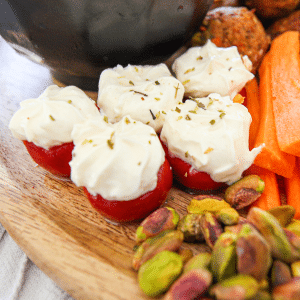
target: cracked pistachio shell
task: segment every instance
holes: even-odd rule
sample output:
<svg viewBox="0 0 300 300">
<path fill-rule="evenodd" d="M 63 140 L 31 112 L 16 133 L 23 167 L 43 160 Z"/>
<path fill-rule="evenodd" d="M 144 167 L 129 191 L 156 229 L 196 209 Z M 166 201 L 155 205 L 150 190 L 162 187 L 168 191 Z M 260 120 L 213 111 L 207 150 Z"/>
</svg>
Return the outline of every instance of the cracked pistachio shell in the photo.
<svg viewBox="0 0 300 300">
<path fill-rule="evenodd" d="M 221 209 L 230 207 L 230 206 L 227 202 L 220 198 L 220 201 L 219 199 L 211 198 L 207 197 L 209 198 L 204 198 L 199 200 L 195 199 L 195 198 L 191 200 L 186 210 L 190 213 L 199 214 L 203 214 L 207 212 L 213 213 L 213 214 L 221 210 Z"/>
<path fill-rule="evenodd" d="M 173 251 L 177 251 L 183 243 L 183 235 L 181 231 L 175 230 L 166 230 L 155 236 L 146 240 L 139 246 L 134 255 L 132 264 L 134 269 L 138 270 L 143 263 L 150 259 L 158 253 L 165 250 Z"/>
<path fill-rule="evenodd" d="M 202 242 L 204 241 L 204 237 L 201 229 L 200 222 L 202 215 L 196 214 L 187 214 L 181 218 L 176 229 L 182 231 L 184 236 L 184 241 L 189 242 Z"/>
<path fill-rule="evenodd" d="M 238 210 L 248 206 L 257 200 L 260 196 L 265 188 L 265 184 L 263 180 L 259 176 L 255 175 L 248 175 L 234 183 L 225 190 L 225 201 L 229 203 L 232 207 L 238 209 Z"/>
<path fill-rule="evenodd" d="M 211 270 L 213 274 L 217 281 L 221 281 L 225 279 L 235 275 L 237 271 L 236 264 L 237 261 L 236 248 L 237 235 L 233 233 L 229 232 L 224 232 L 220 236 L 216 242 L 212 251 L 211 260 Z"/>
<path fill-rule="evenodd" d="M 209 269 L 211 260 L 211 253 L 205 252 L 201 253 L 200 253 L 194 256 L 185 264 L 183 272 L 185 273 L 193 269 Z"/>
<path fill-rule="evenodd" d="M 172 208 L 168 207 L 161 207 L 152 213 L 145 219 L 143 221 L 137 229 L 136 234 L 136 243 L 140 243 L 144 241 L 148 238 L 156 235 L 165 230 L 171 229 L 175 229 L 178 223 L 180 218 L 178 213 Z"/>
<path fill-rule="evenodd" d="M 239 274 L 216 284 L 210 289 L 210 294 L 216 297 L 217 300 L 248 300 L 254 297 L 258 293 L 259 286 L 256 280 L 252 277 L 248 275 Z"/>
<path fill-rule="evenodd" d="M 283 228 L 275 217 L 271 214 L 257 207 L 252 207 L 249 212 L 247 218 L 251 223 L 253 223 L 269 244 L 271 246 L 272 256 L 278 259 L 289 263 L 294 261 L 296 257 L 295 258 L 294 252 L 288 238 L 285 233 Z"/>
<path fill-rule="evenodd" d="M 171 285 L 180 275 L 182 271 L 183 266 L 181 257 L 177 253 L 169 251 L 162 251 L 143 264 L 140 268 L 138 272 L 138 281 L 140 287 L 146 295 L 153 297 L 157 296 L 161 294 L 167 290 Z"/>
<path fill-rule="evenodd" d="M 212 249 L 215 243 L 219 237 L 223 232 L 224 231 L 221 225 L 217 219 L 212 213 L 208 212 L 201 216 L 200 224 L 203 235 L 206 242 L 208 246 Z"/>
<path fill-rule="evenodd" d="M 238 273 L 243 274 L 250 275 L 256 279 L 256 280 L 260 281 L 266 278 L 270 268 L 272 264 L 271 249 L 269 245 L 266 241 L 257 230 L 253 229 L 252 225 L 244 224 L 240 232 L 236 243 L 237 263 L 237 267 Z"/>
<path fill-rule="evenodd" d="M 281 225 L 281 226 L 285 227 L 289 224 L 290 224 L 295 215 L 296 210 L 295 209 L 293 206 L 287 205 L 280 205 L 282 206 L 275 207 L 268 210 L 268 212 L 275 216 Z"/>
</svg>

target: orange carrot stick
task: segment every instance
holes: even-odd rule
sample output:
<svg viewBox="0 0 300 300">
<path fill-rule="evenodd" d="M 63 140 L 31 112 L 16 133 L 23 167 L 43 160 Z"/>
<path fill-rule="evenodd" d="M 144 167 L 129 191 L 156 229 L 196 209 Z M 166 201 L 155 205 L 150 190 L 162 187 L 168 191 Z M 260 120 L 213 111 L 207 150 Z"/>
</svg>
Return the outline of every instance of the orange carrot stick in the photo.
<svg viewBox="0 0 300 300">
<path fill-rule="evenodd" d="M 284 182 L 287 200 L 287 204 L 293 206 L 296 210 L 295 218 L 300 220 L 300 158 L 297 158 L 296 162 L 296 166 L 292 177 L 290 178 L 284 178 Z"/>
<path fill-rule="evenodd" d="M 255 160 L 254 164 L 271 171 L 284 177 L 290 177 L 292 176 L 295 163 L 295 158 L 294 156 L 281 151 L 278 145 L 276 133 L 272 102 L 271 83 L 271 65 L 268 53 L 264 58 L 259 69 L 260 82 L 259 87 L 260 111 L 260 121 L 254 145 L 256 147 L 265 144 L 265 146 Z"/>
<path fill-rule="evenodd" d="M 260 112 L 259 93 L 257 80 L 258 79 L 254 78 L 252 80 L 247 83 L 245 87 L 247 99 L 247 107 L 250 114 L 251 114 L 252 120 L 249 131 L 249 146 L 250 150 L 253 149 L 258 130 L 260 121 Z"/>
<path fill-rule="evenodd" d="M 259 176 L 265 183 L 265 187 L 264 191 L 260 197 L 250 206 L 253 206 L 258 207 L 264 210 L 268 210 L 270 209 L 281 205 L 280 194 L 279 188 L 277 180 L 276 175 L 275 173 L 265 169 L 259 167 L 254 165 L 252 165 L 249 169 L 245 171 L 245 175 L 254 174 Z"/>
<path fill-rule="evenodd" d="M 288 31 L 275 38 L 271 45 L 269 56 L 271 67 L 273 106 L 278 144 L 280 149 L 285 152 L 298 156 L 300 156 L 300 81 L 300 60 L 299 51 L 300 47 L 298 31 Z"/>
</svg>

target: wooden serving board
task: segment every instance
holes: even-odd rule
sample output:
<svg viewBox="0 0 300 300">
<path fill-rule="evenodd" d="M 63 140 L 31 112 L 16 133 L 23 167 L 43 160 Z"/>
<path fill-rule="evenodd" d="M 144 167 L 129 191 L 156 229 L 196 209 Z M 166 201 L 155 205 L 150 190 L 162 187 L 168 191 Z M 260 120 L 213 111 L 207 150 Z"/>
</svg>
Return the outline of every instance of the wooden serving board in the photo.
<svg viewBox="0 0 300 300">
<path fill-rule="evenodd" d="M 15 53 L 0 37 L 0 192 L 0 221 L 12 237 L 35 264 L 50 277 L 63 289 L 76 299 L 95 299 L 116 300 L 148 299 L 139 288 L 137 280 L 137 274 L 131 267 L 133 254 L 134 236 L 138 223 L 118 225 L 109 223 L 91 207 L 81 188 L 76 187 L 71 181 L 58 178 L 36 166 L 27 152 L 21 141 L 13 138 L 8 128 L 9 121 L 13 114 L 19 107 L 19 102 L 31 97 L 36 97 L 49 85 L 53 83 L 48 70 Z M 186 207 L 192 196 L 174 187 L 169 193 L 166 204 L 177 209 L 182 216 L 186 211 Z M 197 247 L 192 248 L 197 254 Z"/>
</svg>

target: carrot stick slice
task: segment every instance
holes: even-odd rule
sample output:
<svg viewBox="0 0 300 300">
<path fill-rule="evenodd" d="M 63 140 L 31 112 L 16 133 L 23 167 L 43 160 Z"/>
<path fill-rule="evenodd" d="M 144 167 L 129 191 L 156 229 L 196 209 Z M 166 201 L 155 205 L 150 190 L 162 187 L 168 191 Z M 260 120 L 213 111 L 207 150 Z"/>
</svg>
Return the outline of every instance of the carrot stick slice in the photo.
<svg viewBox="0 0 300 300">
<path fill-rule="evenodd" d="M 296 166 L 293 175 L 291 178 L 284 178 L 284 182 L 287 200 L 287 204 L 293 206 L 296 210 L 295 218 L 300 220 L 300 159 L 298 158 L 297 157 Z"/>
<path fill-rule="evenodd" d="M 272 42 L 270 50 L 270 60 L 272 72 L 271 74 L 272 82 L 273 109 L 274 113 L 277 137 L 279 146 L 282 151 L 298 156 L 300 156 L 300 123 L 299 119 L 300 113 L 300 61 L 299 50 L 300 46 L 299 41 L 299 31 L 287 31 L 279 36 Z"/>
<path fill-rule="evenodd" d="M 245 87 L 247 98 L 247 107 L 250 114 L 251 114 L 252 120 L 249 131 L 249 146 L 250 150 L 254 148 L 254 145 L 258 130 L 260 121 L 260 113 L 259 92 L 257 80 L 254 76 L 254 78 L 248 82 L 247 83 Z"/>
<path fill-rule="evenodd" d="M 259 167 L 254 165 L 252 165 L 249 169 L 245 171 L 245 175 L 254 174 L 259 176 L 265 183 L 265 188 L 262 194 L 251 206 L 252 207 L 253 206 L 258 207 L 264 210 L 268 210 L 270 209 L 281 205 L 280 194 L 279 188 L 276 175 L 275 173 L 265 169 Z"/>
<path fill-rule="evenodd" d="M 284 177 L 290 177 L 292 176 L 295 163 L 295 157 L 280 150 L 277 140 L 273 110 L 272 101 L 271 78 L 271 65 L 268 53 L 264 58 L 259 69 L 260 82 L 259 87 L 260 111 L 260 122 L 254 146 L 257 147 L 264 143 L 265 145 L 260 154 L 258 154 L 254 162 L 254 164 L 271 171 Z"/>
</svg>

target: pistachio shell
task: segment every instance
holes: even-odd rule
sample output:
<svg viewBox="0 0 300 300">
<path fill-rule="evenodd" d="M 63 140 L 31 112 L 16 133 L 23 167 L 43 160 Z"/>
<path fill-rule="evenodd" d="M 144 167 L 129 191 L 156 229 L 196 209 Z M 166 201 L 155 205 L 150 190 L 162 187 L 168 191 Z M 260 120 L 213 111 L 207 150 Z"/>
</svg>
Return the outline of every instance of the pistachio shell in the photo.
<svg viewBox="0 0 300 300">
<path fill-rule="evenodd" d="M 182 271 L 183 264 L 180 256 L 176 253 L 168 251 L 162 251 L 143 264 L 140 268 L 138 272 L 138 279 L 139 285 L 146 295 L 153 297 L 161 294 L 167 290 L 170 286 L 180 275 Z"/>
<path fill-rule="evenodd" d="M 204 241 L 204 237 L 201 229 L 200 222 L 202 215 L 196 214 L 187 214 L 181 218 L 178 224 L 177 229 L 183 232 L 184 236 L 184 241 L 189 242 L 200 242 Z"/>
</svg>

